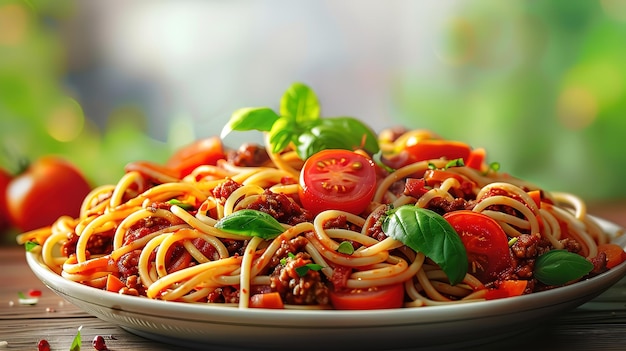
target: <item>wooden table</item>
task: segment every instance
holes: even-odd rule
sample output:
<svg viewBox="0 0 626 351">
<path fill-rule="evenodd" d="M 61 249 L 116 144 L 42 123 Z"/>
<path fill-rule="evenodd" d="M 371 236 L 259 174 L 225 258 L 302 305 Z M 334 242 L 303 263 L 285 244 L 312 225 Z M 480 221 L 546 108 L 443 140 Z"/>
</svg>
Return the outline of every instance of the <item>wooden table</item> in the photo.
<svg viewBox="0 0 626 351">
<path fill-rule="evenodd" d="M 0 349 L 23 350 L 37 350 L 37 344 L 40 339 L 48 339 L 52 350 L 69 350 L 78 327 L 82 326 L 82 350 L 95 350 L 91 344 L 94 337 L 100 335 L 104 337 L 110 351 L 135 350 L 177 350 L 171 345 L 161 344 L 132 334 L 117 326 L 89 315 L 57 296 L 40 282 L 30 270 L 25 260 L 23 247 L 15 246 L 0 247 L 0 342 L 7 342 L 6 346 L 0 343 Z M 472 348 L 476 350 L 489 350 L 493 349 L 516 350 L 526 349 L 541 350 L 626 350 L 626 278 L 594 300 L 574 310 L 538 326 L 529 333 L 519 335 L 496 345 L 488 345 Z M 626 227 L 626 203 L 595 205 L 590 212 Z M 19 305 L 18 300 L 18 292 L 27 292 L 31 289 L 40 289 L 43 293 L 37 305 Z"/>
</svg>

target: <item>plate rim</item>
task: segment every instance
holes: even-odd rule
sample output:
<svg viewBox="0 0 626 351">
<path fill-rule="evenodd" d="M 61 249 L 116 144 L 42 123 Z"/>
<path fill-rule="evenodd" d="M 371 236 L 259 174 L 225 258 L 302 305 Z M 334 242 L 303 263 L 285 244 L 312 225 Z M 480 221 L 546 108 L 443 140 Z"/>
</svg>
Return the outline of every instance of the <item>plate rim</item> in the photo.
<svg viewBox="0 0 626 351">
<path fill-rule="evenodd" d="M 328 310 L 309 310 L 287 309 L 283 310 L 263 309 L 244 309 L 206 304 L 171 302 L 117 294 L 68 280 L 57 274 L 44 264 L 40 253 L 26 252 L 27 263 L 38 278 L 49 288 L 65 298 L 79 299 L 85 303 L 97 305 L 102 308 L 149 315 L 146 311 L 151 311 L 153 316 L 175 311 L 184 317 L 171 316 L 177 320 L 251 326 L 262 324 L 269 327 L 307 327 L 344 328 L 348 325 L 353 328 L 377 326 L 383 327 L 440 323 L 447 323 L 453 318 L 457 321 L 496 317 L 506 313 L 528 312 L 545 308 L 550 302 L 563 300 L 564 305 L 580 299 L 579 306 L 599 295 L 626 275 L 626 262 L 596 276 L 567 286 L 515 297 L 494 300 L 442 305 L 380 310 L 362 310 L 350 311 Z M 593 216 L 611 238 L 611 243 L 626 238 L 621 227 L 615 223 Z M 81 298 L 88 295 L 89 299 Z M 625 247 L 624 243 L 618 245 Z"/>
</svg>

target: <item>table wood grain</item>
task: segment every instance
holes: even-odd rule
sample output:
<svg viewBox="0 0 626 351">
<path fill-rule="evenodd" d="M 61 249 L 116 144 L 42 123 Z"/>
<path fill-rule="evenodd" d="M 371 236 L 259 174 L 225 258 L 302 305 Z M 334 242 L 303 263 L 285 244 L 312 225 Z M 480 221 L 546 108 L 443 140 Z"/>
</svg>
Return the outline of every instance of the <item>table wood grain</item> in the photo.
<svg viewBox="0 0 626 351">
<path fill-rule="evenodd" d="M 37 350 L 37 344 L 40 339 L 45 339 L 51 344 L 51 350 L 69 350 L 78 327 L 81 326 L 82 350 L 94 350 L 91 344 L 94 337 L 99 335 L 105 338 L 109 351 L 138 350 L 184 350 L 175 346 L 156 342 L 130 333 L 117 326 L 87 314 L 55 294 L 36 278 L 26 263 L 23 247 L 12 245 L 0 246 L 0 343 L 0 349 L 17 350 Z M 595 299 L 573 310 L 549 320 L 539 322 L 531 330 L 494 344 L 463 348 L 465 350 L 585 350 L 626 350 L 626 278 Z M 590 212 L 626 227 L 626 204 L 620 203 L 599 204 L 590 208 Z M 38 289 L 43 293 L 36 305 L 19 305 L 18 300 L 18 292 L 26 293 L 31 289 Z M 525 325 L 519 329 L 527 329 Z"/>
</svg>

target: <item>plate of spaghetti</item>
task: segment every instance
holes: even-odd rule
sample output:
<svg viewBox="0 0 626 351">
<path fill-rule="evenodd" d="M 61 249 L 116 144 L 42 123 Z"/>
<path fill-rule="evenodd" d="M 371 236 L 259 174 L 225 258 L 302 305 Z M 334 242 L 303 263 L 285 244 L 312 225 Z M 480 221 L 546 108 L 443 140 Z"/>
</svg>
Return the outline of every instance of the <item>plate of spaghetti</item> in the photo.
<svg viewBox="0 0 626 351">
<path fill-rule="evenodd" d="M 60 217 L 53 225 L 18 235 L 18 242 L 27 246 L 26 258 L 34 273 L 53 291 L 89 313 L 138 335 L 186 347 L 257 349 L 315 348 L 320 344 L 349 344 L 364 349 L 412 348 L 476 344 L 522 332 L 529 321 L 542 320 L 578 306 L 602 293 L 626 274 L 623 228 L 587 214 L 585 202 L 573 194 L 550 191 L 501 171 L 498 163 L 487 163 L 487 151 L 419 129 L 395 128 L 376 133 L 359 120 L 349 117 L 321 118 L 317 96 L 305 85 L 296 83 L 282 96 L 279 113 L 265 107 L 237 109 L 220 136 L 198 140 L 176 151 L 165 165 L 141 160 L 128 164 L 117 184 L 95 187 L 85 199 L 78 218 Z M 224 141 L 229 132 L 255 130 L 265 134 L 264 143 L 228 148 Z"/>
</svg>

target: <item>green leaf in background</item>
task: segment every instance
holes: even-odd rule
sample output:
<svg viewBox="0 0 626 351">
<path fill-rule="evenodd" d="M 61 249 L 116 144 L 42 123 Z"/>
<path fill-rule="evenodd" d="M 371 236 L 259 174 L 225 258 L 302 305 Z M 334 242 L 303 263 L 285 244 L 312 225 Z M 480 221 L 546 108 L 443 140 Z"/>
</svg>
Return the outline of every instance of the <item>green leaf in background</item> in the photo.
<svg viewBox="0 0 626 351">
<path fill-rule="evenodd" d="M 265 212 L 249 209 L 242 209 L 222 218 L 216 222 L 215 227 L 226 232 L 247 236 L 255 236 L 267 240 L 273 239 L 285 230 L 281 224 L 273 217 Z"/>
<path fill-rule="evenodd" d="M 468 266 L 467 253 L 459 236 L 450 224 L 440 215 L 433 211 L 411 205 L 404 205 L 389 211 L 383 221 L 382 229 L 385 234 L 401 242 L 417 252 L 421 252 L 440 266 L 448 277 L 450 284 L 454 285 L 462 281 L 467 272 Z"/>
<path fill-rule="evenodd" d="M 570 252 L 566 250 L 551 250 L 540 256 L 535 260 L 534 277 L 543 283 L 549 285 L 562 285 L 574 280 L 579 279 L 589 273 L 593 268 L 593 264 L 582 256 L 578 254 Z"/>
<path fill-rule="evenodd" d="M 320 106 L 316 95 L 309 87 L 301 83 L 293 83 L 282 96 L 280 104 L 280 114 L 282 117 L 290 119 L 299 125 L 307 123 L 320 118 Z"/>
<path fill-rule="evenodd" d="M 267 107 L 258 107 L 256 108 L 245 108 L 237 109 L 231 116 L 230 120 L 224 127 L 221 133 L 221 138 L 224 138 L 231 131 L 248 131 L 253 130 L 266 131 L 270 131 L 275 122 L 279 119 L 279 116 L 271 109 Z"/>
</svg>

